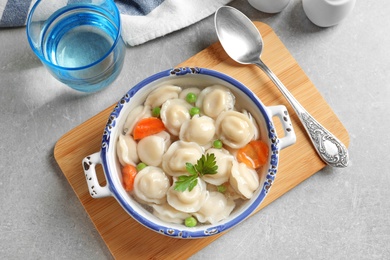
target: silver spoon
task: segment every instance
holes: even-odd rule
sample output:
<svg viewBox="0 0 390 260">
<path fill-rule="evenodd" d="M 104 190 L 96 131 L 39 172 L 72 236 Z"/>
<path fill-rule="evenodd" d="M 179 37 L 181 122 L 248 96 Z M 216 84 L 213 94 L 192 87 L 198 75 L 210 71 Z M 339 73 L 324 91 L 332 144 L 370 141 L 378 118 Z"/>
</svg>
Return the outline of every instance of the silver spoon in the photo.
<svg viewBox="0 0 390 260">
<path fill-rule="evenodd" d="M 217 34 L 221 44 L 229 56 L 238 63 L 245 64 L 255 64 L 265 72 L 278 88 L 294 109 L 307 132 L 317 152 L 323 161 L 329 165 L 335 167 L 347 167 L 349 160 L 348 151 L 344 144 L 311 116 L 293 96 L 277 77 L 260 59 L 263 47 L 263 40 L 258 30 L 248 17 L 233 7 L 223 6 L 218 9 L 215 14 L 215 26 Z"/>
</svg>

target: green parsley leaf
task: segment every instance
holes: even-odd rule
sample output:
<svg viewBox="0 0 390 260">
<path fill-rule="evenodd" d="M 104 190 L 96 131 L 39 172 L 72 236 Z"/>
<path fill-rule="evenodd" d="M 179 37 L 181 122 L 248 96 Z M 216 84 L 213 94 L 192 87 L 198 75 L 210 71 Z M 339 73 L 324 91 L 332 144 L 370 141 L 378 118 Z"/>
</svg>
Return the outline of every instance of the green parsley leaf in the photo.
<svg viewBox="0 0 390 260">
<path fill-rule="evenodd" d="M 188 189 L 190 192 L 196 186 L 198 182 L 198 178 L 204 175 L 209 174 L 216 174 L 218 169 L 216 162 L 216 156 L 212 153 L 210 154 L 202 155 L 195 165 L 187 162 L 186 165 L 186 169 L 190 175 L 180 175 L 175 183 L 174 190 L 183 192 Z"/>
<path fill-rule="evenodd" d="M 197 185 L 198 179 L 198 175 L 197 174 L 193 175 L 188 175 L 190 176 L 183 175 L 179 176 L 177 181 L 175 183 L 174 189 L 178 191 L 184 192 L 188 187 L 189 191 L 191 191 Z"/>
<path fill-rule="evenodd" d="M 193 164 L 187 162 L 186 165 L 186 169 L 190 174 L 191 175 L 197 175 L 197 172 Z"/>
<path fill-rule="evenodd" d="M 216 174 L 217 172 L 218 167 L 216 164 L 216 158 L 214 154 L 212 153 L 210 154 L 202 155 L 202 157 L 198 160 L 196 165 L 195 166 L 195 167 L 197 171 L 200 175 L 212 174 Z"/>
<path fill-rule="evenodd" d="M 188 187 L 188 190 L 191 192 L 193 188 L 197 185 L 198 181 L 198 178 L 195 178 L 197 179 L 193 179 L 195 180 L 191 182 Z"/>
</svg>

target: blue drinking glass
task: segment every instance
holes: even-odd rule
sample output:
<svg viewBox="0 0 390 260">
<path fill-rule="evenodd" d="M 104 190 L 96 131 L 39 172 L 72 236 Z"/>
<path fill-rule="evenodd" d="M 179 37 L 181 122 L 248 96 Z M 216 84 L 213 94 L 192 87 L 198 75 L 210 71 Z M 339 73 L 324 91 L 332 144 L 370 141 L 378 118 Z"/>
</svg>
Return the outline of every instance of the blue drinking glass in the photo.
<svg viewBox="0 0 390 260">
<path fill-rule="evenodd" d="M 125 45 L 121 36 L 120 14 L 113 0 L 38 0 L 34 5 L 28 17 L 26 30 L 29 43 L 34 52 L 53 76 L 63 83 L 78 91 L 87 92 L 96 92 L 106 87 L 114 81 L 122 69 L 125 53 Z"/>
</svg>

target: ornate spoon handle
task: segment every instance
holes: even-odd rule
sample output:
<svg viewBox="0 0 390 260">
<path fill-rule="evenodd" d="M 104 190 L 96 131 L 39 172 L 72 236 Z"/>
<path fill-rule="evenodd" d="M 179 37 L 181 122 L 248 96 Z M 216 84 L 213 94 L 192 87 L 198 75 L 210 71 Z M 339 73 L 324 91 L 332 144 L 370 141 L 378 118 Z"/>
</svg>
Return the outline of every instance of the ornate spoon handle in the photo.
<svg viewBox="0 0 390 260">
<path fill-rule="evenodd" d="M 275 84 L 284 96 L 289 102 L 295 111 L 307 132 L 317 152 L 323 161 L 329 165 L 335 167 L 347 167 L 349 162 L 349 156 L 348 151 L 344 144 L 339 140 L 330 132 L 312 117 L 293 96 L 283 84 L 271 70 L 259 59 L 255 64 L 264 71 Z"/>
</svg>

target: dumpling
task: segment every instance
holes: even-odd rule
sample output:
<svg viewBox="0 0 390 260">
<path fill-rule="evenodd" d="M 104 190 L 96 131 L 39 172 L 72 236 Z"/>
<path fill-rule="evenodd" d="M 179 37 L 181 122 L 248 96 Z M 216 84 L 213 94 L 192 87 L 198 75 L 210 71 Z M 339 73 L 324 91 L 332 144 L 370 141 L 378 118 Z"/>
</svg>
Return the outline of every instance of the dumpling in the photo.
<svg viewBox="0 0 390 260">
<path fill-rule="evenodd" d="M 142 105 L 138 106 L 132 110 L 130 112 L 128 115 L 124 124 L 123 131 L 124 134 L 133 132 L 134 127 L 139 120 L 143 118 L 151 117 L 152 115 L 150 106 L 145 106 Z"/>
<path fill-rule="evenodd" d="M 243 147 L 253 139 L 255 132 L 255 128 L 251 120 L 245 115 L 239 112 L 235 111 L 226 111 L 219 115 L 216 121 L 216 132 L 219 139 L 225 144 L 230 147 L 235 149 Z"/>
<path fill-rule="evenodd" d="M 214 224 L 222 220 L 227 218 L 235 207 L 235 202 L 231 199 L 227 199 L 221 192 L 211 191 L 207 199 L 203 204 L 201 208 L 197 212 L 192 214 L 197 218 L 199 222 L 203 223 L 208 222 Z"/>
<path fill-rule="evenodd" d="M 167 222 L 179 224 L 182 224 L 186 218 L 191 216 L 190 214 L 183 212 L 177 210 L 171 206 L 167 203 L 163 203 L 165 204 L 158 205 L 156 204 L 152 205 L 153 209 L 153 215 L 154 215 L 160 219 Z"/>
<path fill-rule="evenodd" d="M 137 142 L 128 134 L 124 135 L 120 134 L 118 139 L 116 148 L 117 156 L 121 165 L 124 166 L 128 164 L 135 166 L 139 163 L 139 158 L 137 152 Z"/>
<path fill-rule="evenodd" d="M 202 146 L 204 146 L 211 143 L 214 138 L 215 134 L 215 124 L 213 119 L 207 116 L 202 116 L 196 115 L 191 118 L 192 119 L 185 121 L 180 130 L 180 139 L 184 141 L 191 142 L 195 142 Z"/>
<path fill-rule="evenodd" d="M 178 191 L 174 190 L 174 184 L 169 189 L 167 195 L 167 202 L 174 208 L 180 211 L 189 213 L 198 211 L 201 207 L 207 198 L 210 193 L 207 191 L 205 182 L 202 179 L 198 178 L 198 182 L 196 186 L 190 191 L 188 189 L 184 191 Z"/>
<path fill-rule="evenodd" d="M 150 166 L 158 166 L 161 164 L 163 155 L 166 151 L 171 143 L 170 136 L 165 130 L 157 134 L 148 136 L 143 138 L 139 141 L 137 146 L 139 159 L 146 164 Z"/>
<path fill-rule="evenodd" d="M 254 133 L 253 140 L 259 140 L 260 138 L 260 132 L 259 127 L 255 119 L 252 115 L 252 114 L 247 111 L 248 110 L 243 110 L 243 112 L 242 113 L 248 117 L 252 122 L 252 123 L 254 126 Z"/>
<path fill-rule="evenodd" d="M 191 87 L 193 88 L 187 88 L 183 89 L 181 93 L 179 94 L 179 98 L 182 99 L 186 99 L 186 97 L 188 93 L 192 93 L 198 96 L 200 92 L 200 89 L 195 87 Z"/>
<path fill-rule="evenodd" d="M 220 185 L 228 181 L 229 179 L 234 158 L 227 150 L 223 149 L 222 149 L 211 148 L 206 151 L 206 155 L 207 153 L 209 154 L 213 153 L 215 155 L 216 159 L 216 163 L 218 167 L 217 173 L 215 174 L 211 174 L 203 175 L 202 178 L 204 180 L 208 183 L 215 185 Z"/>
<path fill-rule="evenodd" d="M 165 126 L 169 132 L 173 135 L 178 136 L 180 131 L 180 129 L 183 123 L 191 118 L 189 111 L 192 107 L 189 103 L 182 99 L 170 99 L 165 102 L 162 106 L 160 112 L 160 116 Z"/>
<path fill-rule="evenodd" d="M 245 165 L 245 163 L 239 163 L 236 161 L 234 161 L 233 164 L 231 171 L 231 175 L 229 181 L 231 185 L 236 192 L 240 194 L 247 199 L 250 199 L 253 195 L 254 191 L 259 187 L 259 178 L 257 172 L 253 169 L 250 168 Z"/>
<path fill-rule="evenodd" d="M 196 143 L 192 142 L 176 141 L 171 145 L 163 156 L 162 167 L 165 173 L 171 176 L 177 177 L 181 175 L 187 175 L 188 173 L 186 169 L 186 162 L 196 164 L 197 160 L 201 157 L 204 151 L 201 146 Z"/>
<path fill-rule="evenodd" d="M 149 204 L 151 203 L 160 204 L 164 203 L 166 200 L 166 195 L 169 188 L 171 186 L 168 178 L 165 174 L 160 168 L 152 166 L 147 166 L 139 172 L 137 174 L 134 181 L 134 195 L 136 199 L 142 203 Z"/>
<path fill-rule="evenodd" d="M 221 112 L 231 110 L 234 108 L 235 102 L 235 97 L 228 88 L 221 85 L 212 85 L 214 86 L 207 87 L 202 90 L 199 95 L 196 102 L 196 106 L 199 107 L 202 113 L 214 119 L 218 116 Z"/>
<path fill-rule="evenodd" d="M 144 104 L 151 107 L 152 108 L 159 107 L 166 101 L 170 99 L 177 99 L 181 91 L 181 87 L 170 85 L 166 85 L 168 86 L 163 86 L 156 89 L 151 92 L 147 97 Z"/>
<path fill-rule="evenodd" d="M 226 189 L 223 193 L 224 194 L 226 198 L 234 200 L 241 199 L 243 198 L 241 194 L 238 194 L 229 182 L 228 182 L 223 185 L 227 188 Z"/>
</svg>

